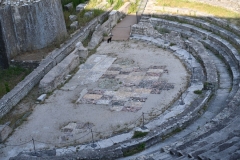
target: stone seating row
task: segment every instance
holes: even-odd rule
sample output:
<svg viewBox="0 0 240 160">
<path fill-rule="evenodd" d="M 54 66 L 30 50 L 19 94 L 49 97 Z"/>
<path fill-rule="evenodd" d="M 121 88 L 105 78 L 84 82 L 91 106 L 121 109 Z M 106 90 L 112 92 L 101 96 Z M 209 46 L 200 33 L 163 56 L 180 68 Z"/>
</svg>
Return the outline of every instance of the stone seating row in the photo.
<svg viewBox="0 0 240 160">
<path fill-rule="evenodd" d="M 181 109 L 183 111 L 177 115 L 176 115 L 169 120 L 165 120 L 166 122 L 164 123 L 160 122 L 161 120 L 161 118 L 160 118 L 159 124 L 163 124 L 158 126 L 160 127 L 163 127 L 167 129 L 167 128 L 171 128 L 173 127 L 175 122 L 177 122 L 177 127 L 183 128 L 185 127 L 198 117 L 199 111 L 203 106 L 201 105 L 200 107 L 196 107 L 198 103 L 202 103 L 201 102 L 200 100 L 199 102 L 195 101 L 195 103 L 193 102 L 188 102 L 193 104 L 189 105 L 187 105 Z M 160 44 L 157 44 L 157 40 L 153 38 L 142 36 L 136 36 L 136 35 L 132 37 L 132 39 L 143 40 L 145 41 L 155 43 L 153 44 L 159 45 L 161 46 L 162 41 L 159 41 Z M 178 50 L 175 48 L 171 47 L 171 50 L 175 52 L 175 54 L 178 54 Z M 199 72 L 194 72 L 193 75 L 194 73 L 193 77 L 198 77 Z M 216 75 L 216 77 L 213 79 L 217 80 L 217 71 L 215 69 L 215 73 L 211 73 L 214 75 Z M 175 109 L 174 107 L 169 110 L 175 111 L 174 110 L 178 108 L 179 108 L 179 106 L 175 106 Z M 151 129 L 151 124 L 152 123 L 146 125 L 146 126 Z M 215 68 L 214 64 L 212 64 L 211 67 Z M 210 92 L 206 95 L 210 96 L 211 94 Z M 207 99 L 206 99 L 202 101 L 202 102 L 205 101 L 206 103 Z M 195 83 L 200 83 L 197 81 L 195 81 Z M 199 67 L 196 67 L 196 71 L 198 68 Z M 188 51 L 186 55 L 188 56 Z M 188 59 L 188 57 L 184 57 L 187 59 Z M 174 114 L 170 112 L 169 114 Z M 163 115 L 167 114 L 169 113 L 165 113 Z M 210 71 L 210 70 L 211 69 L 207 70 Z"/>
<path fill-rule="evenodd" d="M 200 12 L 196 10 L 195 11 L 191 9 L 185 8 L 170 7 L 162 6 L 157 6 L 156 10 L 154 11 L 153 12 L 151 7 L 151 13 L 150 15 L 154 14 L 153 13 L 158 15 L 159 17 L 158 11 L 161 11 L 161 15 L 163 14 L 167 14 L 173 16 L 177 14 L 175 13 L 182 15 L 188 15 L 192 17 L 197 17 L 201 19 L 205 20 L 222 28 L 229 30 L 239 36 L 240 36 L 240 28 L 237 26 L 224 19 L 215 17 L 216 16 L 211 15 L 201 12 Z"/>
<path fill-rule="evenodd" d="M 231 105 L 231 102 L 236 102 L 239 97 L 239 90 L 236 95 L 234 97 L 230 103 Z M 220 120 L 219 119 L 221 117 L 222 119 L 222 116 L 219 115 L 223 115 L 224 112 L 222 113 L 217 116 L 216 116 L 215 120 L 216 119 Z M 236 104 L 230 106 L 233 107 L 232 109 L 237 107 L 234 105 L 238 105 Z M 188 142 L 179 142 L 180 144 L 183 143 L 181 144 L 185 144 Z M 224 110 L 226 111 L 225 114 L 226 115 L 226 113 L 229 113 L 229 111 Z M 175 154 L 173 150 L 171 151 L 173 155 L 174 154 Z M 179 150 L 178 153 L 179 154 L 181 155 L 181 153 Z M 231 116 L 231 114 L 227 114 L 227 115 Z M 197 139 L 195 139 L 191 142 L 193 142 Z M 201 134 L 199 135 L 204 135 L 205 134 Z M 189 140 L 188 143 L 190 142 Z M 226 117 L 228 116 L 224 116 Z M 217 117 L 219 117 L 219 118 L 217 118 Z M 197 136 L 199 137 L 201 136 Z M 229 108 L 229 105 L 228 106 Z"/>
<path fill-rule="evenodd" d="M 240 45 L 240 37 L 235 34 L 228 30 L 213 24 L 202 19 L 197 18 L 185 17 L 187 16 L 172 15 L 164 14 L 166 15 L 162 15 L 158 16 L 164 19 L 175 20 L 176 20 L 183 23 L 190 24 L 195 26 L 212 32 L 223 37 L 234 44 L 238 46 Z"/>
<path fill-rule="evenodd" d="M 225 62 L 232 74 L 233 78 L 233 83 L 234 85 L 238 85 L 239 81 L 239 61 L 237 60 L 239 56 L 239 55 L 236 50 L 233 46 L 228 46 L 229 43 L 225 42 L 220 37 L 216 37 L 213 35 L 211 36 L 214 36 L 216 38 L 214 42 L 209 39 L 199 39 L 199 36 L 196 34 L 192 32 L 194 32 L 194 30 L 189 30 L 185 31 L 184 29 L 180 29 L 175 27 L 172 28 L 175 30 L 176 30 L 186 37 L 193 37 L 200 40 L 200 41 L 204 46 L 208 48 L 216 54 L 218 54 Z M 232 89 L 233 91 L 237 91 L 233 88 Z M 228 53 L 233 53 L 235 54 L 230 54 Z M 230 55 L 231 57 L 228 56 L 228 54 Z M 170 27 L 168 26 L 167 26 L 168 28 Z M 197 33 L 199 33 L 198 31 Z M 225 43 L 222 43 L 223 42 Z"/>
<path fill-rule="evenodd" d="M 154 26 L 162 25 L 166 25 L 171 27 L 175 27 L 180 29 L 192 32 L 201 36 L 202 39 L 208 39 L 218 44 L 223 46 L 227 51 L 228 49 L 228 54 L 230 54 L 234 60 L 237 65 L 238 63 L 238 67 L 240 67 L 240 56 L 237 50 L 228 42 L 220 37 L 216 35 L 211 32 L 207 31 L 203 29 L 201 29 L 192 25 L 186 24 L 184 24 L 177 22 L 167 20 L 158 18 L 150 18 L 149 22 L 150 21 Z"/>
</svg>

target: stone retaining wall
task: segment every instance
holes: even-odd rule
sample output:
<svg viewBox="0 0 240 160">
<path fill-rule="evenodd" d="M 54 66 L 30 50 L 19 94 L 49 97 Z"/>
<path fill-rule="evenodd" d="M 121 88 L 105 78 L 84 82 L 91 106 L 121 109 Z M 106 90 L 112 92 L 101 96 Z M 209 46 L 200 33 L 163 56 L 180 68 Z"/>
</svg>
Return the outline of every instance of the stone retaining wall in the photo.
<svg viewBox="0 0 240 160">
<path fill-rule="evenodd" d="M 79 30 L 73 35 L 71 39 L 62 44 L 60 49 L 57 49 L 52 52 L 43 60 L 41 62 L 38 67 L 16 86 L 10 92 L 3 96 L 0 100 L 0 118 L 2 117 L 11 110 L 13 106 L 14 106 L 29 93 L 29 92 L 44 76 L 47 73 L 55 66 L 60 62 L 71 52 L 75 49 L 75 46 L 77 42 L 82 41 L 87 37 L 89 33 L 93 31 L 98 24 L 103 22 L 102 20 L 106 19 L 107 15 L 108 16 L 109 12 L 106 12 L 94 19 L 86 25 L 83 29 Z"/>
<path fill-rule="evenodd" d="M 11 58 L 27 51 L 31 51 L 41 49 L 52 45 L 61 43 L 67 36 L 67 32 L 64 18 L 62 9 L 61 0 L 40 0 L 33 3 L 28 3 L 21 5 L 5 5 L 0 8 L 0 29 L 2 32 L 0 37 L 0 41 L 4 41 L 5 42 L 0 44 L 5 48 L 5 51 L 0 52 L 0 57 L 5 56 L 4 61 L 3 58 L 0 59 L 0 67 L 2 63 L 3 68 L 6 64 L 8 65 Z"/>
<path fill-rule="evenodd" d="M 1 8 L 0 9 L 0 47 L 0 67 L 2 68 L 6 68 L 9 66 L 10 56 L 16 54 L 19 50 L 17 39 L 15 32 L 14 24 L 14 20 L 12 16 L 12 11 L 11 6 L 5 6 Z"/>
</svg>

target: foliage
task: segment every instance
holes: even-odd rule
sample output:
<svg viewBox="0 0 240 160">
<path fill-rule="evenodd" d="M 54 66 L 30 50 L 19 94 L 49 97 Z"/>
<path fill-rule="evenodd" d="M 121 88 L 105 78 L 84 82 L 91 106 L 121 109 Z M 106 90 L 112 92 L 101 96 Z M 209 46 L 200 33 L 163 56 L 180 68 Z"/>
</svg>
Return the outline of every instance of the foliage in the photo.
<svg viewBox="0 0 240 160">
<path fill-rule="evenodd" d="M 197 94 L 202 94 L 202 90 L 195 90 L 194 93 Z"/>
<path fill-rule="evenodd" d="M 129 9 L 128 8 L 128 13 L 136 13 L 138 8 L 138 5 L 140 0 L 136 0 L 136 3 L 131 3 Z"/>
<path fill-rule="evenodd" d="M 148 133 L 148 132 L 135 131 L 133 137 L 131 138 L 138 138 L 146 136 Z"/>
<path fill-rule="evenodd" d="M 21 67 L 10 67 L 7 69 L 0 69 L 0 97 L 1 97 L 11 90 L 14 86 L 18 84 L 18 82 L 19 82 L 25 78 L 25 76 L 29 74 L 30 72 L 30 70 L 29 69 L 25 69 Z"/>
<path fill-rule="evenodd" d="M 79 27 L 85 26 L 86 24 L 87 23 L 104 12 L 103 10 L 95 9 L 94 8 L 98 3 L 97 4 L 97 0 L 90 0 L 88 3 L 87 7 L 82 11 L 79 13 L 77 13 L 75 9 L 69 10 L 63 9 L 63 12 L 66 26 L 69 34 L 73 33 L 75 31 L 71 29 L 70 26 L 72 22 L 71 21 L 69 18 L 70 15 L 77 15 L 77 20 L 79 23 Z M 83 15 L 87 12 L 89 11 L 91 11 L 93 12 L 93 16 L 91 17 L 87 17 Z M 71 1 L 73 0 L 65 0 L 65 3 Z M 77 1 L 77 3 L 75 4 L 77 4 L 81 1 Z"/>
<path fill-rule="evenodd" d="M 196 2 L 195 2 L 188 0 L 157 0 L 157 5 L 160 6 L 176 7 L 181 8 L 187 8 L 195 10 L 202 12 L 203 12 L 214 15 L 218 17 L 233 18 L 240 18 L 240 14 L 226 9 L 221 7 L 214 6 L 207 4 Z"/>
<path fill-rule="evenodd" d="M 107 0 L 107 2 L 111 5 L 115 2 L 112 0 Z"/>
<path fill-rule="evenodd" d="M 114 7 L 115 10 L 119 9 L 124 3 L 123 0 L 117 0 L 117 2 L 115 6 Z"/>
<path fill-rule="evenodd" d="M 134 148 L 129 149 L 123 152 L 123 156 L 125 157 L 130 156 L 136 153 L 138 153 L 144 150 L 145 148 L 145 143 L 139 143 L 141 144 L 137 144 L 139 145 Z"/>
</svg>

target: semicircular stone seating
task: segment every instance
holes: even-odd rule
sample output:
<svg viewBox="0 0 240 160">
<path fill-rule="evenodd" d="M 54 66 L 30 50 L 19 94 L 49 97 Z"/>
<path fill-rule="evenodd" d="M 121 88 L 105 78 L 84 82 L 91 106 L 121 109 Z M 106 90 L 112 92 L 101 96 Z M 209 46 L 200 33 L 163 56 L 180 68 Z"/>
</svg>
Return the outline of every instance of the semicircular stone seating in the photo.
<svg viewBox="0 0 240 160">
<path fill-rule="evenodd" d="M 143 16 L 140 22 L 152 24 L 156 30 L 175 31 L 185 38 L 185 42 L 186 50 L 190 52 L 196 59 L 200 61 L 203 67 L 206 78 L 206 82 L 211 84 L 214 94 L 205 109 L 204 107 L 205 112 L 201 117 L 187 127 L 186 128 L 186 134 L 181 134 L 178 139 L 173 137 L 167 138 L 175 140 L 168 140 L 165 144 L 163 140 L 162 149 L 158 150 L 148 155 L 138 157 L 137 159 L 186 159 L 236 159 L 240 158 L 240 87 L 240 80 L 239 76 L 240 70 L 240 32 L 236 33 L 237 27 L 232 28 L 213 18 L 212 19 L 204 18 L 190 17 L 168 14 L 152 16 Z M 145 36 L 133 35 L 132 36 L 133 39 L 142 39 L 150 41 L 156 44 L 162 42 L 156 38 L 150 38 Z M 188 127 L 194 125 L 198 127 L 193 130 L 189 131 Z M 174 46 L 169 48 L 174 51 Z"/>
</svg>

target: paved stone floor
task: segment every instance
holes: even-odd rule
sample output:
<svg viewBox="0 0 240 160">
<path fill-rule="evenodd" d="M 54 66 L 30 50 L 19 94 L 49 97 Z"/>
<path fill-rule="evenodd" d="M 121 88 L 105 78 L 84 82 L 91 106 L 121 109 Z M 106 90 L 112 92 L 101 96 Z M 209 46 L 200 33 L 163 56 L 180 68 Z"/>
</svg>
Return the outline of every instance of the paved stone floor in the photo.
<svg viewBox="0 0 240 160">
<path fill-rule="evenodd" d="M 147 122 L 161 113 L 179 94 L 180 90 L 185 88 L 189 77 L 187 71 L 180 61 L 171 53 L 155 46 L 144 42 L 130 40 L 128 41 L 113 41 L 110 43 L 104 42 L 100 45 L 95 54 L 88 58 L 86 62 L 78 67 L 79 69 L 68 82 L 56 90 L 47 98 L 43 104 L 38 104 L 34 109 L 28 120 L 18 127 L 6 143 L 8 145 L 21 144 L 27 142 L 31 142 L 20 146 L 10 146 L 3 149 L 4 157 L 9 157 L 17 154 L 22 151 L 28 151 L 33 149 L 31 139 L 35 138 L 35 144 L 37 149 L 43 149 L 71 145 L 80 144 L 84 142 L 91 142 L 91 138 L 90 129 L 92 129 L 94 138 L 96 140 L 111 136 L 124 130 L 134 128 L 142 123 L 141 118 L 142 112 L 146 113 L 145 121 Z"/>
</svg>

